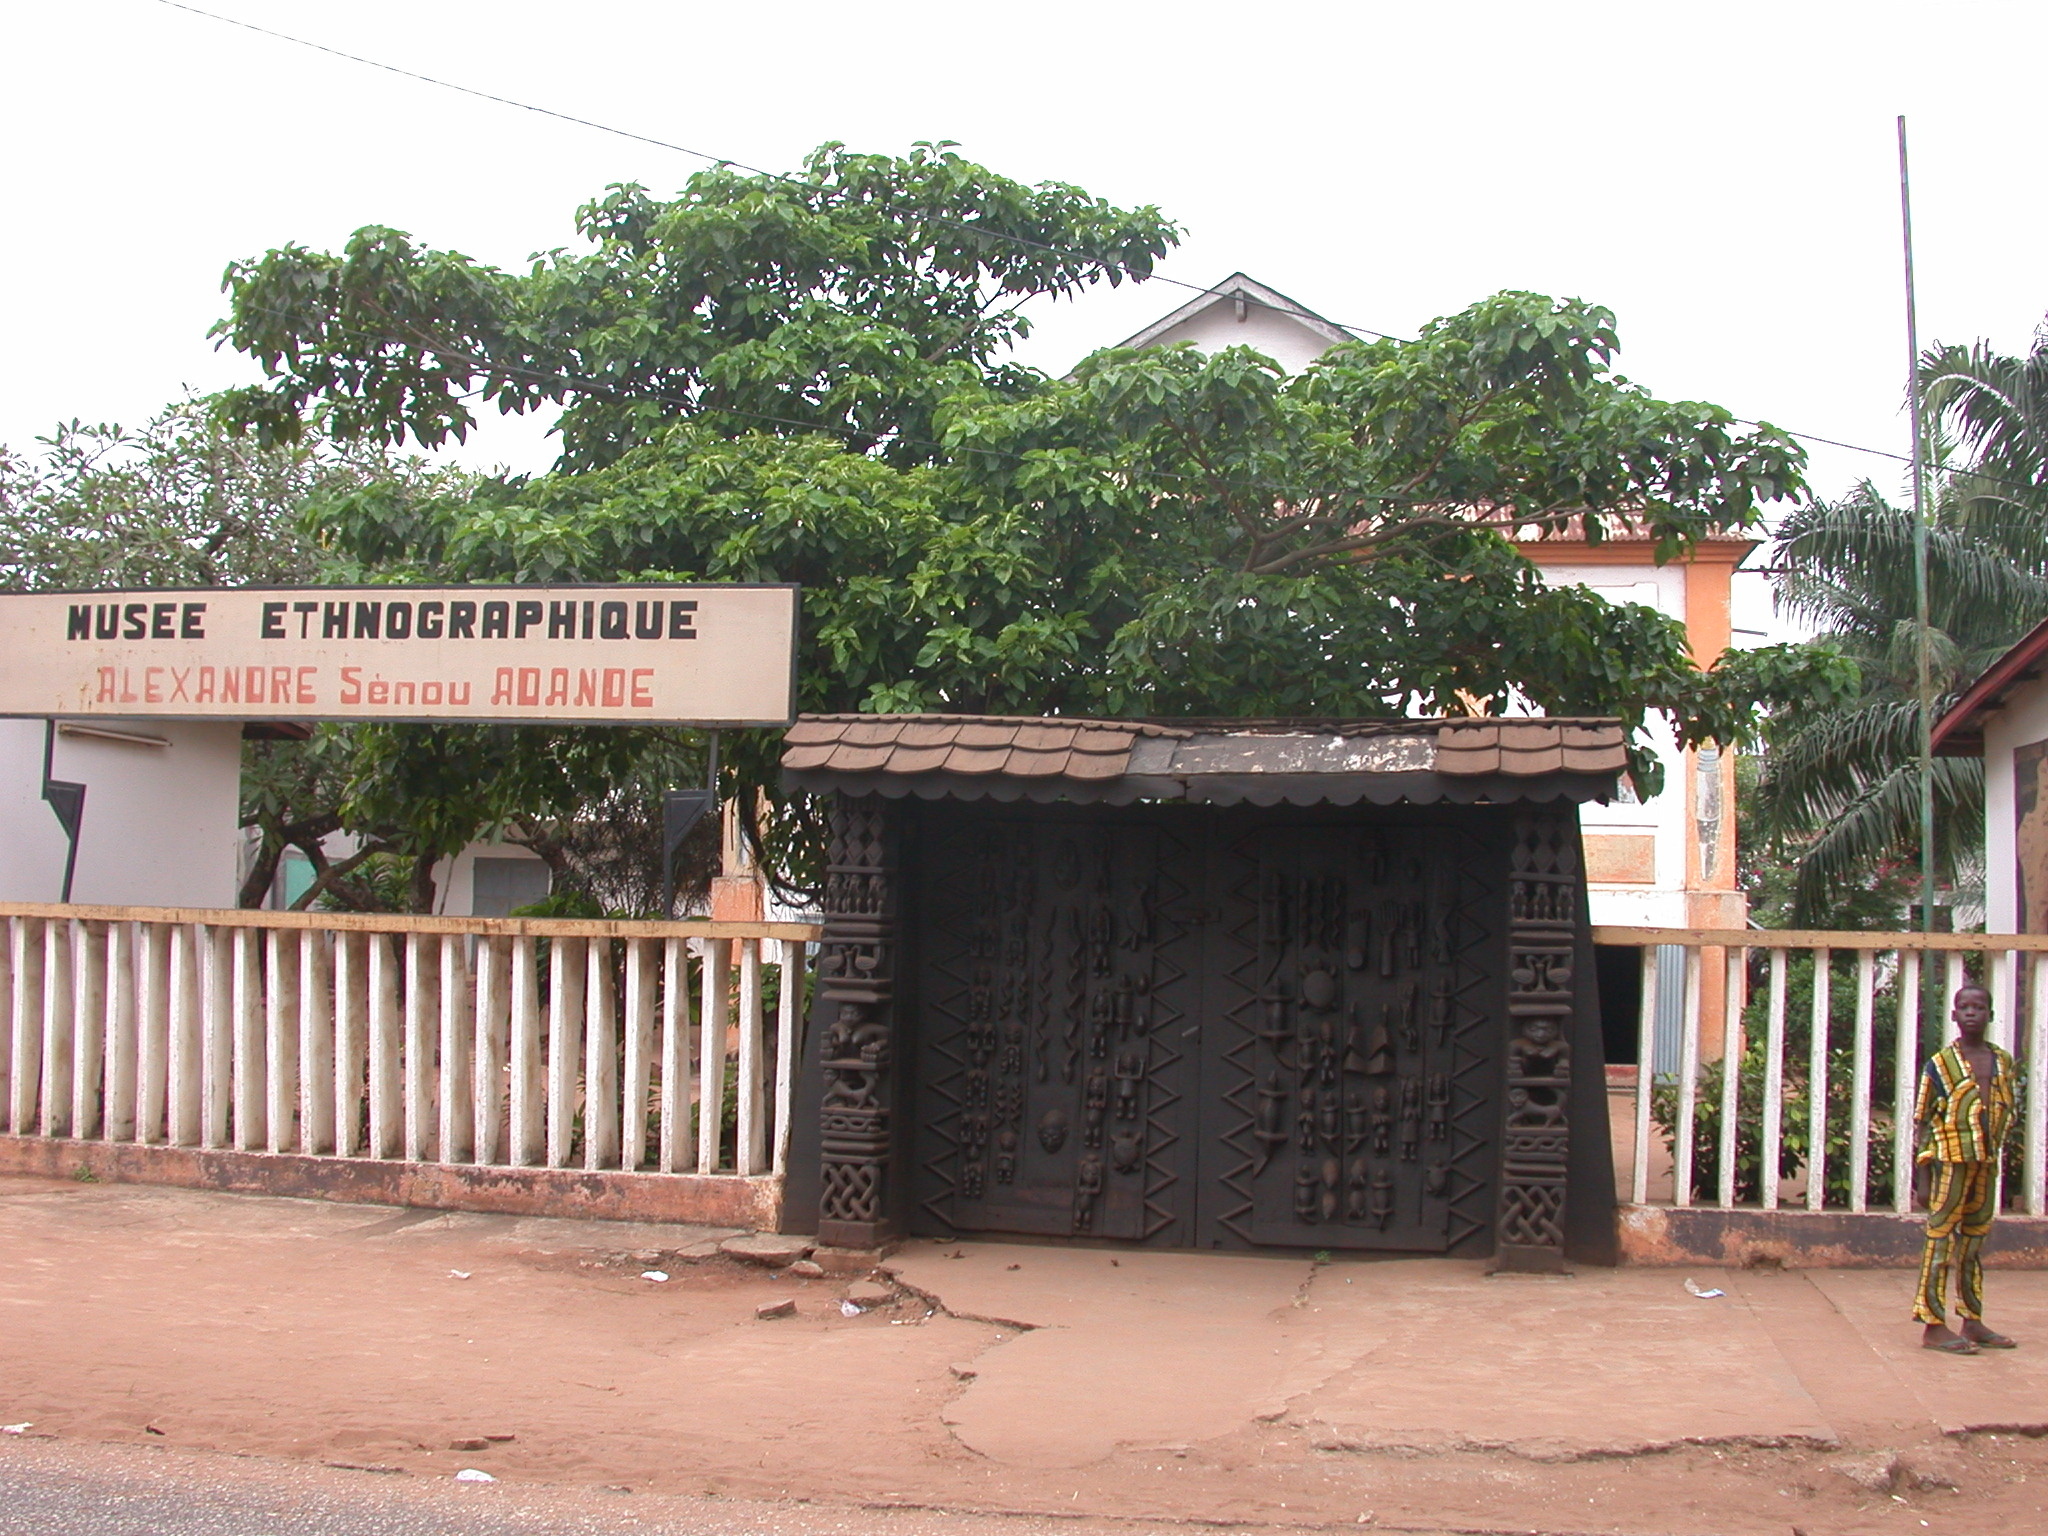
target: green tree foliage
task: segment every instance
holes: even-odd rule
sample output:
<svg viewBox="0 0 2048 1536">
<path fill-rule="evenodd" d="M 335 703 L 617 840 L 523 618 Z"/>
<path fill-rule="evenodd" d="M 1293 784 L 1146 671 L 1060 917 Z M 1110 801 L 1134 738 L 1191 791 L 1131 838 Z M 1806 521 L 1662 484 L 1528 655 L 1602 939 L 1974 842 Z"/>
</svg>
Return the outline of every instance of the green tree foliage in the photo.
<svg viewBox="0 0 2048 1536">
<path fill-rule="evenodd" d="M 896 160 L 825 146 L 792 179 L 710 170 L 667 203 L 622 186 L 580 213 L 588 251 L 547 253 L 524 273 L 504 273 L 382 228 L 361 231 L 339 255 L 290 247 L 230 268 L 226 337 L 262 362 L 270 382 L 234 397 L 235 418 L 269 442 L 291 442 L 310 409 L 343 435 L 434 444 L 469 430 L 478 398 L 509 412 L 559 406 L 563 451 L 555 473 L 397 515 L 372 495 L 331 506 L 323 532 L 342 557 L 389 578 L 797 581 L 806 588 L 800 705 L 807 710 L 1378 716 L 1532 702 L 1557 713 L 1672 716 L 1684 741 L 1744 739 L 1756 701 L 1845 694 L 1852 674 L 1826 647 L 1745 653 L 1699 671 L 1674 620 L 1543 581 L 1509 538 L 1646 529 L 1665 558 L 1704 534 L 1755 526 L 1761 504 L 1801 492 L 1799 449 L 1774 429 L 1743 427 L 1714 405 L 1660 400 L 1614 371 L 1614 320 L 1597 306 L 1506 292 L 1429 326 L 1418 340 L 1346 343 L 1296 378 L 1247 349 L 1109 351 L 1052 380 L 1013 361 L 1025 300 L 1146 273 L 1178 233 L 1153 209 L 1118 210 L 1065 185 L 1021 186 L 930 144 Z M 368 735 L 390 801 L 459 789 L 488 752 L 436 767 L 427 738 Z M 730 785 L 772 782 L 772 739 L 737 743 Z M 494 771 L 523 774 L 509 750 Z"/>
<path fill-rule="evenodd" d="M 319 567 L 319 552 L 296 518 L 308 502 L 389 477 L 394 469 L 382 453 L 338 450 L 315 435 L 292 447 L 264 447 L 225 428 L 209 400 L 193 399 L 174 404 L 139 430 L 72 422 L 58 426 L 31 455 L 0 447 L 0 586 L 14 590 L 274 584 L 306 579 Z"/>
<path fill-rule="evenodd" d="M 1780 608 L 1808 623 L 1858 663 L 1862 684 L 1854 697 L 1833 707 L 1787 712 L 1773 720 L 1768 754 L 1746 827 L 1770 860 L 1780 858 L 1794 870 L 1788 918 L 1798 927 L 1824 923 L 1828 914 L 1859 906 L 1858 893 L 1898 890 L 1897 869 L 1918 859 L 1918 630 L 1914 590 L 1914 525 L 1912 511 L 1890 504 L 1867 482 L 1842 500 L 1799 507 L 1780 526 L 1775 552 Z M 1932 512 L 1929 536 L 1930 654 L 1937 711 L 2048 612 L 2048 522 L 2015 515 L 2003 496 L 1980 496 L 1981 479 L 1947 481 Z M 1982 858 L 1983 766 L 1974 758 L 1935 759 L 1937 877 L 1952 886 L 1972 883 Z"/>
</svg>

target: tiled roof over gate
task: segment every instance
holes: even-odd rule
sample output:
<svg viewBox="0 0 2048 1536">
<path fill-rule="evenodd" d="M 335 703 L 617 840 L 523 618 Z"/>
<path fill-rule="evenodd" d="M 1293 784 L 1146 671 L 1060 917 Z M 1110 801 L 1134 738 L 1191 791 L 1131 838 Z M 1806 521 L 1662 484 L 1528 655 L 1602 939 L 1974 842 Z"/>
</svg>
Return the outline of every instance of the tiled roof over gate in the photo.
<svg viewBox="0 0 2048 1536">
<path fill-rule="evenodd" d="M 794 785 L 901 794 L 1130 800 L 1140 798 L 1247 799 L 1259 803 L 1407 799 L 1592 798 L 1605 793 L 1626 763 L 1622 730 L 1616 721 L 1549 718 L 1460 720 L 1205 721 L 1161 722 L 949 715 L 816 715 L 800 717 L 786 734 L 782 767 Z"/>
</svg>

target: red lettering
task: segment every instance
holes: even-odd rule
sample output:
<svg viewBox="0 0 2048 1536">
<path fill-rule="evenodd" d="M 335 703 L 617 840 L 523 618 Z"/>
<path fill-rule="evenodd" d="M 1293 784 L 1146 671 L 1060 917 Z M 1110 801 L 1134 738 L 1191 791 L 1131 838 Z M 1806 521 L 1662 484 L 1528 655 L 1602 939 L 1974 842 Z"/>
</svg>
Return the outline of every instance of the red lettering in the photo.
<svg viewBox="0 0 2048 1536">
<path fill-rule="evenodd" d="M 345 705 L 361 703 L 360 667 L 345 666 L 340 669 L 342 688 L 339 702 Z"/>
<path fill-rule="evenodd" d="M 241 669 L 232 667 L 222 669 L 221 677 L 220 700 L 224 703 L 240 702 L 242 674 Z"/>
<path fill-rule="evenodd" d="M 99 677 L 99 689 L 95 702 L 108 703 L 116 702 L 115 667 L 99 667 L 98 671 Z"/>
<path fill-rule="evenodd" d="M 294 693 L 293 670 L 288 667 L 280 667 L 271 669 L 270 680 L 270 697 L 273 703 L 288 704 L 292 702 Z"/>
<path fill-rule="evenodd" d="M 568 704 L 569 680 L 569 671 L 565 668 L 550 669 L 548 690 L 545 703 L 549 706 L 564 705 Z"/>
<path fill-rule="evenodd" d="M 603 674 L 602 703 L 605 708 L 623 707 L 626 693 L 625 678 L 625 670 L 617 668 L 605 668 Z"/>
<path fill-rule="evenodd" d="M 596 669 L 579 669 L 574 702 L 576 706 L 596 706 L 598 695 L 597 681 L 598 675 Z"/>
<path fill-rule="evenodd" d="M 121 670 L 121 689 L 119 702 L 126 703 L 138 702 L 138 696 L 134 690 L 131 672 L 124 666 Z"/>
<path fill-rule="evenodd" d="M 368 702 L 372 704 L 387 704 L 390 700 L 390 685 L 385 681 L 380 679 L 371 681 L 368 687 Z"/>
<path fill-rule="evenodd" d="M 634 708 L 651 709 L 654 703 L 650 688 L 641 680 L 653 677 L 653 669 L 634 669 L 631 674 L 632 682 L 631 703 Z"/>
<path fill-rule="evenodd" d="M 518 673 L 518 692 L 517 703 L 522 706 L 538 706 L 541 698 L 540 681 L 540 673 L 538 668 L 519 668 Z"/>
<path fill-rule="evenodd" d="M 471 691 L 471 686 L 468 682 L 448 684 L 448 702 L 454 706 L 466 706 L 470 703 Z"/>
<path fill-rule="evenodd" d="M 211 666 L 201 666 L 198 670 L 198 680 L 194 698 L 195 702 L 212 702 L 215 696 L 216 669 Z"/>
<path fill-rule="evenodd" d="M 495 668 L 494 692 L 490 703 L 494 705 L 513 703 L 514 679 L 513 668 Z"/>
<path fill-rule="evenodd" d="M 317 667 L 300 667 L 297 672 L 297 680 L 296 703 L 308 705 L 315 704 L 317 700 L 312 681 L 317 672 Z"/>
<path fill-rule="evenodd" d="M 159 680 L 165 669 L 158 666 L 145 667 L 145 680 L 143 702 L 154 703 L 164 702 L 161 684 Z"/>
<path fill-rule="evenodd" d="M 245 670 L 244 689 L 244 702 L 252 705 L 266 702 L 265 688 L 266 676 L 265 668 L 248 666 Z"/>
</svg>

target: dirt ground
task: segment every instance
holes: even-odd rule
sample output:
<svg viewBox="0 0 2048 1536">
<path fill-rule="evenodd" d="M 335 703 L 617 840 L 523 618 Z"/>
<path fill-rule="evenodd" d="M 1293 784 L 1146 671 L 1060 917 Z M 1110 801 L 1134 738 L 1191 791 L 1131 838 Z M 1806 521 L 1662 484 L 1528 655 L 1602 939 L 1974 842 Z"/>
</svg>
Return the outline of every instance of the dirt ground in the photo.
<svg viewBox="0 0 2048 1536">
<path fill-rule="evenodd" d="M 716 1232 L 401 1211 L 130 1187 L 0 1179 L 0 1425 L 28 1424 L 25 1436 L 236 1453 L 443 1479 L 475 1467 L 503 1481 L 865 1507 L 1430 1531 L 1826 1533 L 2048 1530 L 2048 1274 L 1993 1274 L 1994 1320 L 2040 1348 L 1959 1361 L 1918 1352 L 1899 1312 L 1911 1276 L 1886 1272 L 1692 1276 L 1728 1296 L 1696 1299 L 1673 1271 L 1589 1271 L 1567 1281 L 1494 1280 L 1454 1262 L 1341 1263 L 995 1245 L 914 1245 L 892 1260 L 888 1302 L 847 1316 L 845 1277 L 794 1278 L 718 1256 Z M 756 1308 L 793 1299 L 796 1315 L 763 1322 Z"/>
</svg>

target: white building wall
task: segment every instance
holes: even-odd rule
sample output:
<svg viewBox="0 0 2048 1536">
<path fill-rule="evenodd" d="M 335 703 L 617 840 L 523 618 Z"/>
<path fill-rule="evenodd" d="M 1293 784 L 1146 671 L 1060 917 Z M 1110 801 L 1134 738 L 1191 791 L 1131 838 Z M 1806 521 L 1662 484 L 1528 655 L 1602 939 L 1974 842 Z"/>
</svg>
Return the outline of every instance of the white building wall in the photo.
<svg viewBox="0 0 2048 1536">
<path fill-rule="evenodd" d="M 1274 359 L 1288 374 L 1298 374 L 1330 348 L 1330 340 L 1280 312 L 1260 304 L 1247 304 L 1244 319 L 1236 319 L 1236 304 L 1225 300 L 1206 308 L 1154 338 L 1150 345 L 1167 346 L 1190 341 L 1209 354 L 1234 346 L 1248 346 Z"/>
<path fill-rule="evenodd" d="M 56 737 L 52 777 L 87 785 L 73 900 L 83 903 L 214 908 L 235 906 L 238 889 L 241 726 L 237 723 L 94 720 L 94 725 L 164 742 L 159 746 L 62 732 Z M 45 723 L 41 720 L 0 719 L 0 900 L 51 902 L 60 900 L 67 842 L 52 810 L 41 798 Z"/>
<path fill-rule="evenodd" d="M 2033 683 L 2016 688 L 2007 704 L 1984 719 L 1986 931 L 1995 932 L 2021 932 L 2017 879 L 2019 850 L 2016 832 L 2016 780 L 2014 754 L 2021 747 L 2048 740 L 2048 687 Z"/>
</svg>

